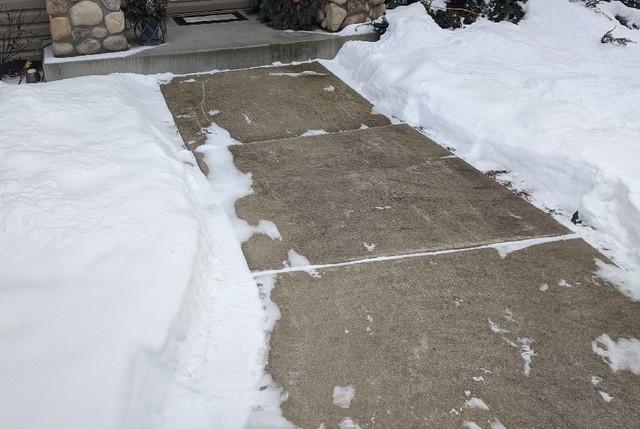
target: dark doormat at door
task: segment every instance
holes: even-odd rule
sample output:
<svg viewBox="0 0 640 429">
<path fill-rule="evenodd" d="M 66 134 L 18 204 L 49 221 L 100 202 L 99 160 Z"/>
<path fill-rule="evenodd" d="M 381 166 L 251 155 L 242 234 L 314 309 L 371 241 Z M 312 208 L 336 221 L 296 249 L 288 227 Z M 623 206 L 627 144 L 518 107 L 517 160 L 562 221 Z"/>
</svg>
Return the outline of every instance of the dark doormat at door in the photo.
<svg viewBox="0 0 640 429">
<path fill-rule="evenodd" d="M 199 15 L 178 16 L 173 18 L 176 23 L 180 25 L 195 25 L 208 24 L 223 23 L 248 20 L 247 18 L 238 12 L 225 12 L 223 13 L 211 13 Z"/>
</svg>

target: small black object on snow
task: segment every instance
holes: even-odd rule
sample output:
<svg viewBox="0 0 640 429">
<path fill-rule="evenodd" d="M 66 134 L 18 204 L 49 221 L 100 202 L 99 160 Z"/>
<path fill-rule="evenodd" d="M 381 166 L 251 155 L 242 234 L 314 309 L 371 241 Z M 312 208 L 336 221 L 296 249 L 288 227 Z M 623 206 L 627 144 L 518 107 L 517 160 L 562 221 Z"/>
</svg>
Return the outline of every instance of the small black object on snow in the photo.
<svg viewBox="0 0 640 429">
<path fill-rule="evenodd" d="M 577 225 L 580 224 L 582 224 L 582 220 L 580 220 L 579 215 L 579 211 L 577 211 L 572 215 L 571 222 Z"/>
</svg>

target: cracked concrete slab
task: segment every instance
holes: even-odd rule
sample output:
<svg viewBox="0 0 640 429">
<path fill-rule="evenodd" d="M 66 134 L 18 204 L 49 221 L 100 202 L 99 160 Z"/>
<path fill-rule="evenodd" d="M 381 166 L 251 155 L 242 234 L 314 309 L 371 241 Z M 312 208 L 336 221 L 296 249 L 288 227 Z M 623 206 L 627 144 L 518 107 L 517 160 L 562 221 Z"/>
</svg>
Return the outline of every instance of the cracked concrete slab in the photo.
<svg viewBox="0 0 640 429">
<path fill-rule="evenodd" d="M 282 314 L 271 337 L 268 370 L 289 395 L 282 407 L 285 417 L 302 428 L 334 427 L 347 416 L 362 428 L 461 428 L 465 421 L 473 421 L 487 429 L 496 418 L 507 428 L 635 428 L 640 420 L 640 386 L 637 376 L 627 371 L 612 372 L 608 365 L 592 352 L 592 341 L 606 333 L 612 338 L 637 337 L 640 331 L 639 306 L 594 276 L 594 259 L 602 256 L 583 241 L 575 239 L 530 247 L 502 258 L 493 250 L 480 250 L 444 255 L 365 264 L 321 270 L 319 279 L 304 273 L 279 274 L 271 296 Z M 334 404 L 332 396 L 335 386 L 352 386 L 356 393 L 346 409 Z M 475 396 L 489 407 L 485 410 L 464 405 Z M 615 397 L 610 403 L 602 400 L 599 390 Z M 528 377 L 525 373 L 525 355 L 532 358 Z M 591 384 L 594 375 L 602 380 L 598 386 Z"/>
<path fill-rule="evenodd" d="M 234 162 L 239 169 L 252 174 L 254 193 L 236 202 L 236 211 L 239 217 L 254 225 L 263 219 L 273 221 L 282 235 L 282 242 L 263 235 L 255 235 L 242 246 L 251 270 L 281 269 L 290 248 L 306 257 L 314 264 L 333 263 L 375 256 L 405 254 L 561 234 L 569 232 L 549 216 L 406 125 L 395 125 L 385 127 L 233 146 Z"/>
<path fill-rule="evenodd" d="M 372 113 L 373 106 L 319 63 L 305 63 L 297 65 L 262 68 L 180 77 L 161 87 L 177 126 L 187 146 L 191 150 L 204 143 L 205 135 L 202 131 L 214 122 L 229 131 L 233 138 L 243 143 L 299 136 L 310 130 L 322 130 L 329 132 L 357 129 L 363 126 L 373 127 L 390 124 L 385 116 Z"/>
</svg>

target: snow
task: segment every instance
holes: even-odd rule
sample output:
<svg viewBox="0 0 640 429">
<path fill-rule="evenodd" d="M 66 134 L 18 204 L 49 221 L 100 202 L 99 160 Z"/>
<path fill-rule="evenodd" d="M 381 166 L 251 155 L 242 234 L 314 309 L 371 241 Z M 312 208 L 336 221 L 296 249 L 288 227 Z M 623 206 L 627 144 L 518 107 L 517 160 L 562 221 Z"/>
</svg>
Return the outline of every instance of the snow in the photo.
<svg viewBox="0 0 640 429">
<path fill-rule="evenodd" d="M 341 429 L 361 429 L 361 427 L 350 418 L 346 417 L 338 423 L 338 428 Z"/>
<path fill-rule="evenodd" d="M 300 135 L 303 136 L 312 136 L 323 135 L 329 133 L 325 130 L 321 129 L 310 129 Z"/>
<path fill-rule="evenodd" d="M 249 428 L 258 415 L 263 427 L 289 427 L 280 415 L 279 404 L 283 397 L 264 372 L 268 335 L 275 316 L 267 294 L 258 287 L 247 266 L 228 215 L 234 199 L 250 190 L 250 178 L 228 168 L 224 183 L 213 186 L 200 173 L 190 152 L 184 149 L 154 76 L 113 75 L 104 77 L 88 77 L 35 85 L 0 85 L 0 106 L 0 250 L 0 325 L 4 327 L 0 342 L 0 400 L 3 410 L 0 419 L 2 428 L 32 427 L 99 428 L 127 427 L 138 428 L 208 427 L 215 420 L 218 428 Z M 218 155 L 228 152 L 229 136 L 214 127 L 209 137 L 223 140 Z M 239 192 L 222 185 L 245 187 Z"/>
<path fill-rule="evenodd" d="M 558 286 L 562 288 L 570 288 L 573 286 L 564 279 L 560 279 L 558 283 Z"/>
<path fill-rule="evenodd" d="M 252 225 L 237 216 L 235 212 L 235 201 L 253 193 L 251 174 L 241 172 L 235 167 L 232 154 L 229 150 L 230 146 L 242 144 L 230 136 L 229 132 L 219 126 L 214 122 L 207 130 L 207 142 L 196 150 L 203 154 L 205 161 L 209 168 L 209 183 L 220 200 L 226 214 L 231 221 L 238 240 L 242 242 L 246 241 L 255 233 L 264 234 L 275 240 L 283 240 L 277 227 L 273 222 L 266 220 L 260 220 L 257 225 Z"/>
<path fill-rule="evenodd" d="M 116 58 L 122 58 L 135 55 L 147 50 L 152 49 L 158 46 L 163 46 L 164 45 L 150 46 L 136 46 L 124 51 L 86 55 L 70 57 L 56 57 L 53 53 L 52 47 L 48 46 L 43 49 L 44 62 L 48 64 L 54 64 L 83 61 L 91 61 Z"/>
<path fill-rule="evenodd" d="M 530 374 L 533 358 L 536 354 L 531 346 L 531 344 L 533 341 L 526 337 L 520 338 L 520 336 L 517 341 L 520 345 L 520 353 L 523 360 L 523 374 L 528 377 Z"/>
<path fill-rule="evenodd" d="M 270 76 L 281 77 L 295 77 L 318 76 L 326 76 L 326 74 L 310 70 L 304 70 L 306 71 L 298 72 L 277 72 L 269 73 Z"/>
<path fill-rule="evenodd" d="M 468 429 L 481 429 L 483 428 L 476 423 L 477 422 L 471 421 L 465 421 L 463 424 L 463 428 Z"/>
<path fill-rule="evenodd" d="M 486 404 L 482 399 L 476 397 L 472 397 L 472 398 L 466 401 L 464 405 L 467 408 L 477 409 L 484 410 L 489 410 L 489 408 Z"/>
<path fill-rule="evenodd" d="M 301 271 L 305 271 L 313 277 L 319 278 L 320 276 L 317 270 L 313 267 L 308 259 L 304 256 L 300 254 L 293 249 L 288 250 L 288 265 L 293 268 Z"/>
<path fill-rule="evenodd" d="M 584 6 L 582 2 L 563 0 L 537 0 L 526 2 L 527 13 L 519 25 L 482 20 L 457 31 L 440 29 L 426 13 L 420 3 L 388 11 L 390 27 L 378 43 L 353 41 L 346 43 L 335 59 L 322 63 L 371 101 L 377 111 L 419 127 L 442 146 L 454 148 L 457 154 L 481 170 L 505 170 L 511 173 L 499 177 L 530 193 L 533 205 L 553 211 L 555 217 L 615 261 L 621 268 L 617 277 L 626 279 L 623 292 L 636 300 L 640 295 L 640 170 L 637 166 L 640 155 L 640 123 L 635 106 L 640 98 L 640 43 L 622 47 L 599 43 L 601 36 L 615 25 L 606 16 Z M 613 35 L 638 40 L 639 33 L 618 25 Z M 570 217 L 578 209 L 583 225 L 572 225 Z"/>
<path fill-rule="evenodd" d="M 500 326 L 495 322 L 491 319 L 488 319 L 489 324 L 490 328 L 493 333 L 498 334 L 509 333 L 510 331 Z"/>
<path fill-rule="evenodd" d="M 604 334 L 592 342 L 592 349 L 593 353 L 601 357 L 610 367 L 613 372 L 627 370 L 636 375 L 640 375 L 640 340 L 633 338 L 620 338 L 616 341 L 612 340 L 608 335 Z"/>
<path fill-rule="evenodd" d="M 490 423 L 490 429 L 506 429 L 506 427 L 496 418 L 494 418 Z"/>
<path fill-rule="evenodd" d="M 603 400 L 608 403 L 609 402 L 611 402 L 614 398 L 606 392 L 599 390 L 598 392 Z"/>
<path fill-rule="evenodd" d="M 335 386 L 333 392 L 333 404 L 341 408 L 345 409 L 349 408 L 353 399 L 355 395 L 355 388 L 351 385 L 346 386 Z"/>
</svg>

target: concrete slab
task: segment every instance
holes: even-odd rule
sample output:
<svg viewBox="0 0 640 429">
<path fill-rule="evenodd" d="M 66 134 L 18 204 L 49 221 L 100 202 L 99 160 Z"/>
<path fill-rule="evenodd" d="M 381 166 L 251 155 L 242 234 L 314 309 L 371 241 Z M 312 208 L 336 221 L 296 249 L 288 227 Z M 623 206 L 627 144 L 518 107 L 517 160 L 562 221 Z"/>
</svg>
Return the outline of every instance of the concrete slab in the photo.
<svg viewBox="0 0 640 429">
<path fill-rule="evenodd" d="M 192 76 L 176 79 L 161 88 L 185 141 L 195 141 L 198 145 L 205 139 L 199 130 L 210 125 L 213 121 L 230 132 L 233 137 L 243 143 L 298 136 L 308 131 L 321 129 L 330 132 L 360 128 L 363 124 L 370 127 L 390 124 L 384 115 L 372 114 L 372 105 L 317 62 L 299 65 L 253 69 L 208 75 Z M 212 117 L 208 112 L 217 112 Z"/>
<path fill-rule="evenodd" d="M 89 75 L 100 75 L 118 72 L 127 72 L 149 74 L 168 72 L 182 74 L 253 67 L 271 64 L 275 62 L 288 63 L 320 58 L 325 59 L 333 58 L 345 42 L 350 40 L 373 41 L 378 40 L 379 35 L 364 26 L 361 34 L 342 36 L 324 32 L 282 31 L 273 29 L 258 21 L 255 16 L 249 15 L 249 20 L 237 22 L 183 26 L 179 26 L 172 20 L 168 20 L 168 42 L 161 46 L 134 50 L 127 53 L 106 55 L 93 55 L 60 60 L 53 56 L 50 48 L 44 49 L 43 66 L 47 80 L 51 81 L 61 79 Z"/>
<path fill-rule="evenodd" d="M 234 163 L 240 170 L 252 173 L 254 193 L 236 203 L 236 213 L 254 225 L 263 219 L 273 221 L 283 237 L 282 241 L 255 234 L 243 247 L 249 266 L 254 270 L 279 269 L 290 248 L 305 256 L 314 264 L 332 263 L 376 256 L 393 255 L 472 246 L 482 244 L 567 233 L 566 229 L 545 214 L 425 137 L 405 124 L 331 134 L 233 146 Z"/>
<path fill-rule="evenodd" d="M 493 249 L 358 265 L 322 270 L 318 279 L 303 273 L 279 274 L 272 296 L 282 315 L 272 334 L 268 370 L 289 395 L 282 407 L 285 416 L 301 428 L 317 428 L 323 423 L 331 429 L 348 416 L 362 428 L 461 428 L 465 421 L 474 421 L 485 429 L 496 418 L 508 428 L 632 428 L 640 423 L 640 384 L 636 376 L 626 371 L 612 372 L 606 363 L 592 353 L 591 342 L 604 333 L 612 338 L 637 337 L 640 329 L 639 307 L 609 286 L 593 278 L 594 259 L 601 256 L 580 239 L 531 247 L 501 259 Z M 331 401 L 334 386 L 354 386 L 356 395 L 348 408 L 340 408 Z M 464 406 L 473 396 L 483 400 L 489 411 Z M 524 372 L 527 338 L 530 342 L 532 361 L 528 377 Z M 489 319 L 508 332 L 492 333 Z M 600 396 L 599 389 L 616 398 L 607 404 Z M 591 381 L 594 375 L 603 380 L 595 387 Z M 563 279 L 572 287 L 558 286 Z M 549 290 L 539 290 L 544 283 Z"/>
</svg>

